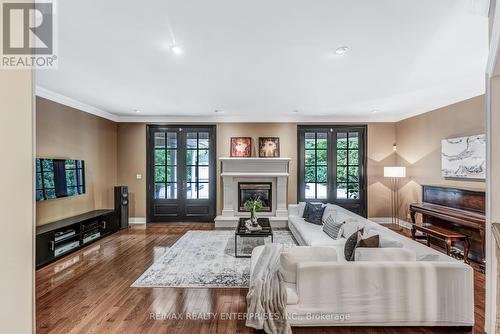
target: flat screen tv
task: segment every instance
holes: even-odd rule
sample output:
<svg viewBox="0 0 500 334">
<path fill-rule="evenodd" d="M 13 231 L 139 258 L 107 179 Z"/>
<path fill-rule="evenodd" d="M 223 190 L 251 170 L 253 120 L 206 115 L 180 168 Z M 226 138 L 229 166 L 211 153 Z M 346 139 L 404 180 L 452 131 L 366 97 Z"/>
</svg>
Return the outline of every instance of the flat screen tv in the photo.
<svg viewBox="0 0 500 334">
<path fill-rule="evenodd" d="M 40 201 L 78 195 L 85 193 L 85 175 L 84 171 L 85 165 L 83 160 L 61 159 L 54 159 L 36 158 L 36 200 Z"/>
</svg>

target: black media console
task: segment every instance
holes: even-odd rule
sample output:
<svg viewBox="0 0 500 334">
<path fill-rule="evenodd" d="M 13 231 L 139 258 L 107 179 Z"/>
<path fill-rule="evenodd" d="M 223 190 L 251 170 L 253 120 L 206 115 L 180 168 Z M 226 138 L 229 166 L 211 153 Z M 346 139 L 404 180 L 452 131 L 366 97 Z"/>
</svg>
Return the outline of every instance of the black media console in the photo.
<svg viewBox="0 0 500 334">
<path fill-rule="evenodd" d="M 91 243 L 119 230 L 119 224 L 117 215 L 115 210 L 107 209 L 101 209 L 82 214 L 37 227 L 36 236 L 36 267 L 39 268 L 44 266 L 55 260 L 84 247 Z"/>
</svg>

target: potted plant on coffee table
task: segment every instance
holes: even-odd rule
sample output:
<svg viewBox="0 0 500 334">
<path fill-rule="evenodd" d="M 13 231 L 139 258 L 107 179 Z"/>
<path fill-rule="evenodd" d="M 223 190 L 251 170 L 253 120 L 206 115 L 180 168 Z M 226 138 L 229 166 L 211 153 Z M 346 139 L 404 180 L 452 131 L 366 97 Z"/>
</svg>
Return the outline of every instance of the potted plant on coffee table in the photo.
<svg viewBox="0 0 500 334">
<path fill-rule="evenodd" d="M 261 210 L 263 206 L 263 203 L 259 196 L 255 198 L 251 198 L 245 201 L 244 204 L 245 210 L 250 212 L 251 216 L 250 220 L 251 226 L 257 228 L 258 226 L 258 222 L 257 218 L 256 213 L 257 212 Z"/>
</svg>

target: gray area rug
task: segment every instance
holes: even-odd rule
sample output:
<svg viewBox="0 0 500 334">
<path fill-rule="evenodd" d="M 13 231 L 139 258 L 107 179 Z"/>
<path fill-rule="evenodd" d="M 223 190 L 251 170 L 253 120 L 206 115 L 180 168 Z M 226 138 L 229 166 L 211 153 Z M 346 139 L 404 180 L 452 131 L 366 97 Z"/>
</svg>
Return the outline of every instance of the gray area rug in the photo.
<svg viewBox="0 0 500 334">
<path fill-rule="evenodd" d="M 132 287 L 179 287 L 202 288 L 245 288 L 249 287 L 250 265 L 250 258 L 236 258 L 234 251 L 234 231 L 223 230 L 221 231 L 189 231 L 171 247 L 149 268 L 133 283 Z M 270 242 L 270 238 L 238 238 L 238 254 L 250 254 L 253 248 L 266 242 Z M 292 246 L 297 244 L 289 231 L 274 231 L 274 242 Z"/>
</svg>

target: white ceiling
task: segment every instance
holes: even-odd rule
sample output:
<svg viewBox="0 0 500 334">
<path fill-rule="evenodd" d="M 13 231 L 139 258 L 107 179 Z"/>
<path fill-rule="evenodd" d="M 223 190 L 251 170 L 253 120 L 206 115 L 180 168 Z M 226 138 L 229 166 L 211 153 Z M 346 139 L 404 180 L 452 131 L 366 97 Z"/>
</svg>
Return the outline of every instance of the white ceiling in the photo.
<svg viewBox="0 0 500 334">
<path fill-rule="evenodd" d="M 86 110 L 122 121 L 394 121 L 467 99 L 484 93 L 485 70 L 488 53 L 488 24 L 485 8 L 487 1 L 459 0 L 313 0 L 276 0 L 272 1 L 198 0 L 139 1 L 123 0 L 65 0 L 56 2 L 59 27 L 59 69 L 38 71 L 36 81 L 39 95 L 72 105 L 72 101 Z M 170 49 L 173 40 L 184 49 L 181 55 L 174 54 Z M 350 48 L 346 54 L 339 56 L 333 51 L 344 44 Z"/>
</svg>

